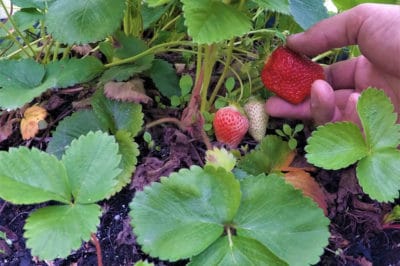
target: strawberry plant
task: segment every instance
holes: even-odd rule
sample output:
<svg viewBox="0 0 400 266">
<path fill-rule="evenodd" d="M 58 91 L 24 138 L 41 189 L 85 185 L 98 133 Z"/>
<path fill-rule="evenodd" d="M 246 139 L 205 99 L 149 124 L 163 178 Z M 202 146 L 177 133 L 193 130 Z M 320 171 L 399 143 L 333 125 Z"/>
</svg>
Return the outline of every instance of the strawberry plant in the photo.
<svg viewBox="0 0 400 266">
<path fill-rule="evenodd" d="M 362 126 L 362 131 L 356 124 L 349 122 L 343 122 L 331 123 L 317 128 L 308 140 L 308 144 L 305 148 L 307 153 L 306 157 L 309 162 L 317 166 L 333 170 L 343 168 L 355 163 L 357 163 L 356 172 L 358 180 L 364 192 L 373 199 L 384 202 L 393 201 L 399 196 L 400 180 L 398 176 L 400 153 L 397 148 L 400 143 L 400 129 L 399 124 L 396 124 L 397 118 L 393 105 L 383 91 L 372 88 L 369 88 L 362 93 L 357 105 L 357 110 Z"/>
<path fill-rule="evenodd" d="M 8 152 L 0 152 L 1 163 L 0 168 L 0 197 L 15 204 L 35 204 L 53 201 L 58 203 L 38 208 L 30 214 L 24 227 L 24 236 L 27 240 L 27 245 L 31 250 L 32 254 L 43 259 L 52 259 L 60 257 L 65 257 L 74 249 L 78 249 L 84 241 L 88 241 L 96 231 L 101 213 L 101 208 L 96 202 L 108 198 L 113 194 L 118 183 L 117 177 L 123 170 L 119 168 L 121 161 L 121 156 L 118 145 L 115 139 L 107 134 L 98 131 L 91 132 L 72 141 L 60 160 L 54 156 L 34 148 L 30 149 L 25 147 L 13 148 Z"/>
<path fill-rule="evenodd" d="M 210 156 L 213 160 L 213 164 L 208 164 L 203 168 L 196 166 L 179 171 L 161 179 L 161 183 L 155 183 L 136 194 L 130 205 L 133 229 L 144 251 L 155 257 L 172 261 L 186 258 L 190 259 L 189 265 L 243 265 L 247 264 L 292 265 L 304 265 L 318 262 L 323 248 L 327 243 L 329 234 L 327 226 L 329 222 L 315 203 L 285 182 L 280 174 L 264 174 L 252 175 L 244 173 L 239 181 L 229 169 L 232 159 L 222 160 L 226 168 L 218 167 L 214 156 L 225 154 L 213 152 Z"/>
</svg>

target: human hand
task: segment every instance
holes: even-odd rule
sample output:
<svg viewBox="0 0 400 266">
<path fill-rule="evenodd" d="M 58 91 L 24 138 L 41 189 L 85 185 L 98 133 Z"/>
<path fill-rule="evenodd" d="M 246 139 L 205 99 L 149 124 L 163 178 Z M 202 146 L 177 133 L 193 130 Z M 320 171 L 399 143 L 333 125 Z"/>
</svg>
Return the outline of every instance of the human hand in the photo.
<svg viewBox="0 0 400 266">
<path fill-rule="evenodd" d="M 330 121 L 348 120 L 360 123 L 356 110 L 357 101 L 361 91 L 371 86 L 383 89 L 390 98 L 396 110 L 399 114 L 400 108 L 400 32 L 398 28 L 400 24 L 400 5 L 363 4 L 349 10 L 322 21 L 318 23 L 305 32 L 289 36 L 287 40 L 287 46 L 291 49 L 305 55 L 312 56 L 334 48 L 338 48 L 348 45 L 358 44 L 362 54 L 361 56 L 329 65 L 325 69 L 326 81 L 318 80 L 313 83 L 311 90 L 311 97 L 302 103 L 297 105 L 291 104 L 276 96 L 269 98 L 266 103 L 266 110 L 269 115 L 273 116 L 293 119 L 312 120 L 317 124 L 323 124 Z"/>
</svg>

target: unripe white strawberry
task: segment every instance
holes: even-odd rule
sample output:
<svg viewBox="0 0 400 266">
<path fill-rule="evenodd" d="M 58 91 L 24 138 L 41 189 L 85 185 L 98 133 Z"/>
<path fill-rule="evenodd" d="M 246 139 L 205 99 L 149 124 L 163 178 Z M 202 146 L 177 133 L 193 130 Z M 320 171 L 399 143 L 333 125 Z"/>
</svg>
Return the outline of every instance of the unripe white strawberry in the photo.
<svg viewBox="0 0 400 266">
<path fill-rule="evenodd" d="M 244 109 L 249 121 L 249 129 L 248 131 L 251 136 L 258 142 L 260 142 L 264 136 L 265 136 L 268 122 L 268 116 L 266 112 L 265 111 L 265 102 L 261 100 L 259 100 L 255 98 L 250 98 L 246 104 L 244 105 Z"/>
</svg>

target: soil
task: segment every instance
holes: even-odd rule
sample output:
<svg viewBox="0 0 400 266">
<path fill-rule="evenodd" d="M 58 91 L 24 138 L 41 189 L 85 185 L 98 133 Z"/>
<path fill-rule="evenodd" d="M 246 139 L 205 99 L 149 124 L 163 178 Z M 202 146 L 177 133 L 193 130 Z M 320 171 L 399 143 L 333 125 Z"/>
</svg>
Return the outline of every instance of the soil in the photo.
<svg viewBox="0 0 400 266">
<path fill-rule="evenodd" d="M 400 230 L 396 229 L 396 224 L 390 226 L 382 224 L 383 216 L 392 209 L 394 204 L 379 203 L 370 199 L 362 192 L 355 176 L 354 166 L 340 171 L 326 171 L 318 168 L 312 175 L 327 194 L 328 216 L 331 220 L 330 229 L 331 235 L 329 244 L 317 265 L 376 265 L 381 266 L 400 265 Z M 101 246 L 104 265 L 132 265 L 139 260 L 148 260 L 157 265 L 186 265 L 186 260 L 173 263 L 156 260 L 147 256 L 136 242 L 130 226 L 128 206 L 136 191 L 178 169 L 195 164 L 202 165 L 205 151 L 204 145 L 172 125 L 166 124 L 150 129 L 157 149 L 149 149 L 145 143 L 139 143 L 141 152 L 136 170 L 129 185 L 109 200 L 101 202 L 103 213 L 97 235 Z M 0 199 L 0 231 L 5 232 L 9 243 L 0 239 L 0 265 L 97 265 L 96 249 L 92 243 L 84 243 L 80 249 L 73 252 L 68 258 L 47 262 L 32 257 L 23 237 L 23 227 L 26 219 L 30 212 L 44 205 L 14 205 Z M 86 100 L 93 90 L 80 88 L 72 88 L 67 90 L 45 94 L 37 101 L 45 105 L 50 114 L 49 127 L 32 140 L 26 141 L 21 139 L 18 123 L 8 122 L 22 115 L 17 112 L 0 114 L 0 151 L 22 145 L 45 149 L 50 137 L 58 122 L 78 108 L 85 106 Z M 169 112 L 158 112 L 154 105 L 145 106 L 144 110 L 146 122 L 151 121 Z M 306 127 L 299 140 L 298 161 L 304 160 L 302 148 L 312 128 Z M 273 134 L 273 129 L 281 126 L 283 122 L 295 123 L 278 119 L 271 119 L 269 129 Z M 246 138 L 245 143 L 254 146 L 254 141 Z M 170 115 L 179 115 L 175 110 L 171 110 Z M 138 141 L 142 139 L 139 135 Z"/>
</svg>

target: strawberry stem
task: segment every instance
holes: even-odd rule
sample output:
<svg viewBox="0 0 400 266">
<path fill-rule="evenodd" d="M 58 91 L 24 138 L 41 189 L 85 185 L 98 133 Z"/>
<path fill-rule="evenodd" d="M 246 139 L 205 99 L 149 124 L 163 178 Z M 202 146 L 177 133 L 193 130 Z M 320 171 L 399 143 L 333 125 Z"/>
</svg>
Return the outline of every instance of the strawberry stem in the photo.
<svg viewBox="0 0 400 266">
<path fill-rule="evenodd" d="M 232 61 L 232 53 L 234 45 L 234 40 L 233 38 L 229 41 L 228 45 L 228 49 L 226 53 L 227 55 L 224 65 L 224 68 L 222 73 L 213 91 L 207 104 L 206 108 L 209 109 L 215 100 L 216 96 L 217 96 L 220 89 L 224 82 L 229 69 L 230 69 L 230 65 Z"/>
<path fill-rule="evenodd" d="M 218 49 L 216 44 L 212 44 L 205 47 L 204 61 L 203 65 L 204 69 L 204 74 L 203 81 L 200 94 L 201 95 L 200 112 L 204 112 L 205 111 L 207 106 L 208 106 L 208 99 L 207 101 L 208 90 L 211 80 L 212 72 L 214 68 L 215 64 L 217 60 L 217 53 Z"/>
</svg>

